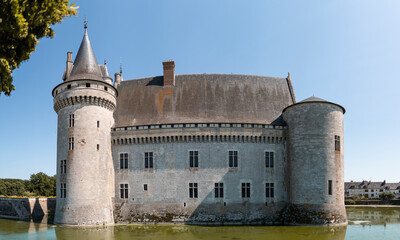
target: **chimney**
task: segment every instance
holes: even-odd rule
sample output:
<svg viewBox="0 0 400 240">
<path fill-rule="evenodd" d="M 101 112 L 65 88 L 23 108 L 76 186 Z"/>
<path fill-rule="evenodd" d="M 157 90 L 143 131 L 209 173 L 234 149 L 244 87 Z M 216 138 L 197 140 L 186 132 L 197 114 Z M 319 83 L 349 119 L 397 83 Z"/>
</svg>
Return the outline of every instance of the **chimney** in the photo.
<svg viewBox="0 0 400 240">
<path fill-rule="evenodd" d="M 119 73 L 115 73 L 115 79 L 114 86 L 116 89 L 121 82 L 121 74 Z"/>
<path fill-rule="evenodd" d="M 73 65 L 72 58 L 72 52 L 67 52 L 67 56 L 66 69 L 66 79 L 68 79 Z"/>
<path fill-rule="evenodd" d="M 163 61 L 163 74 L 164 72 L 163 79 L 163 85 L 164 87 L 169 86 L 174 86 L 175 84 L 175 64 L 173 60 Z"/>
</svg>

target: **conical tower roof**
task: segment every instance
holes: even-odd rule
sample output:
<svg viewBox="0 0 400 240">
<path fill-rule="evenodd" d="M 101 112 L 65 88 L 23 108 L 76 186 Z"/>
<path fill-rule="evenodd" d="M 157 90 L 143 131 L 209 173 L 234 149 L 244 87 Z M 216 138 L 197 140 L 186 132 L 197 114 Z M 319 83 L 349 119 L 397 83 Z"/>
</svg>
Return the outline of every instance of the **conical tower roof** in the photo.
<svg viewBox="0 0 400 240">
<path fill-rule="evenodd" d="M 90 79 L 91 80 L 103 80 L 101 71 L 99 67 L 93 50 L 87 33 L 87 26 L 85 21 L 85 32 L 78 52 L 76 57 L 68 80 Z"/>
</svg>

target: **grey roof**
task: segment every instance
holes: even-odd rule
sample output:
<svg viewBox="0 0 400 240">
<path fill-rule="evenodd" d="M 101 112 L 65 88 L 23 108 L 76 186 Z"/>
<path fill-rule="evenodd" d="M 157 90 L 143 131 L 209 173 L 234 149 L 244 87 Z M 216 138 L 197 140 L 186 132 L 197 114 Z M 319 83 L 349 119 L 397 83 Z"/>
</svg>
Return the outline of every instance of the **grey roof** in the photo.
<svg viewBox="0 0 400 240">
<path fill-rule="evenodd" d="M 316 96 L 312 96 L 308 98 L 294 104 L 289 106 L 284 109 L 283 108 L 283 112 L 287 110 L 287 109 L 292 107 L 293 106 L 302 104 L 313 103 L 324 103 L 331 104 L 335 105 L 339 107 L 343 110 L 343 115 L 345 112 L 345 108 L 342 106 L 338 104 L 331 102 L 328 101 L 321 98 L 315 97 Z"/>
<path fill-rule="evenodd" d="M 101 72 L 103 78 L 108 78 L 112 80 L 112 79 L 109 74 L 106 64 L 102 65 L 99 65 Z"/>
<path fill-rule="evenodd" d="M 87 29 L 85 27 L 85 32 L 78 52 L 76 57 L 69 77 L 67 80 L 89 79 L 96 80 L 103 80 L 101 71 L 99 66 L 98 66 L 96 58 L 93 50 L 87 33 Z"/>
<path fill-rule="evenodd" d="M 311 97 L 310 97 L 299 102 L 329 102 L 325 100 L 314 96 L 313 96 Z"/>
<path fill-rule="evenodd" d="M 169 87 L 163 87 L 163 76 L 123 81 L 118 87 L 117 109 L 114 115 L 116 127 L 144 125 L 182 123 L 245 123 L 264 124 L 285 125 L 281 115 L 283 109 L 294 102 L 289 89 L 288 79 L 271 77 L 231 74 L 192 74 L 188 75 L 175 75 L 175 86 Z"/>
<path fill-rule="evenodd" d="M 400 183 L 386 183 L 386 181 L 380 182 L 363 181 L 361 182 L 345 182 L 345 189 L 385 189 L 389 190 L 400 189 Z"/>
</svg>

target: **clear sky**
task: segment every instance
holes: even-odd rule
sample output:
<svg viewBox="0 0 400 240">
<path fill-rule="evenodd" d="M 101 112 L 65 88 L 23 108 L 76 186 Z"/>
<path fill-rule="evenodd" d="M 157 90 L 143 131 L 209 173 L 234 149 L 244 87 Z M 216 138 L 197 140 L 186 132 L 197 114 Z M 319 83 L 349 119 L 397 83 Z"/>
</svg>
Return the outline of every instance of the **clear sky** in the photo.
<svg viewBox="0 0 400 240">
<path fill-rule="evenodd" d="M 190 1 L 186 0 L 132 1 L 77 1 L 79 12 L 77 17 L 71 17 L 54 26 L 56 36 L 52 39 L 42 39 L 30 59 L 22 64 L 13 74 L 16 88 L 11 97 L 0 95 L 0 178 L 29 178 L 30 174 L 42 171 L 53 176 L 56 169 L 56 150 L 57 116 L 53 109 L 52 89 L 61 82 L 66 60 L 66 51 L 72 51 L 74 59 L 83 36 L 83 23 L 85 14 L 88 20 L 88 33 L 99 64 L 106 59 L 110 75 L 119 71 L 120 58 L 123 64 L 123 79 L 130 79 L 162 75 L 162 60 L 174 59 L 176 64 L 176 74 L 199 73 L 235 73 L 285 77 L 290 72 L 298 101 L 314 95 L 342 105 L 346 108 L 344 141 L 345 147 L 345 180 L 363 180 L 400 182 L 400 150 L 400 109 L 396 102 L 399 98 L 400 52 L 400 1 L 396 0 L 301 0 L 261 0 L 257 1 L 229 0 Z"/>
</svg>

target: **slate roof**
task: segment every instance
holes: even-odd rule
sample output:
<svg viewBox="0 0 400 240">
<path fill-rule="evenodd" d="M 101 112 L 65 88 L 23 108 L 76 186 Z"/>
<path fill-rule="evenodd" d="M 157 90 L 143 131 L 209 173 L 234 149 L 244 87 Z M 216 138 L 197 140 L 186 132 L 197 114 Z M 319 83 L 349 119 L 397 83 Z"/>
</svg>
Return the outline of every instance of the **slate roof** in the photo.
<svg viewBox="0 0 400 240">
<path fill-rule="evenodd" d="M 389 190 L 400 189 L 400 183 L 386 183 L 386 181 L 380 182 L 363 181 L 361 182 L 345 182 L 345 189 L 384 189 Z"/>
<path fill-rule="evenodd" d="M 175 75 L 175 86 L 169 87 L 163 87 L 163 77 L 159 76 L 134 80 L 122 81 L 118 88 L 117 108 L 114 114 L 116 127 L 159 124 L 194 123 L 243 123 L 264 124 L 285 125 L 281 115 L 283 109 L 295 102 L 294 92 L 290 92 L 291 82 L 285 78 L 231 74 L 190 74 L 186 75 Z"/>
<path fill-rule="evenodd" d="M 99 80 L 102 81 L 103 79 L 101 70 L 98 64 L 92 47 L 88 36 L 86 26 L 85 28 L 85 32 L 79 49 L 76 57 L 69 77 L 67 80 L 68 81 L 83 79 Z"/>
</svg>

